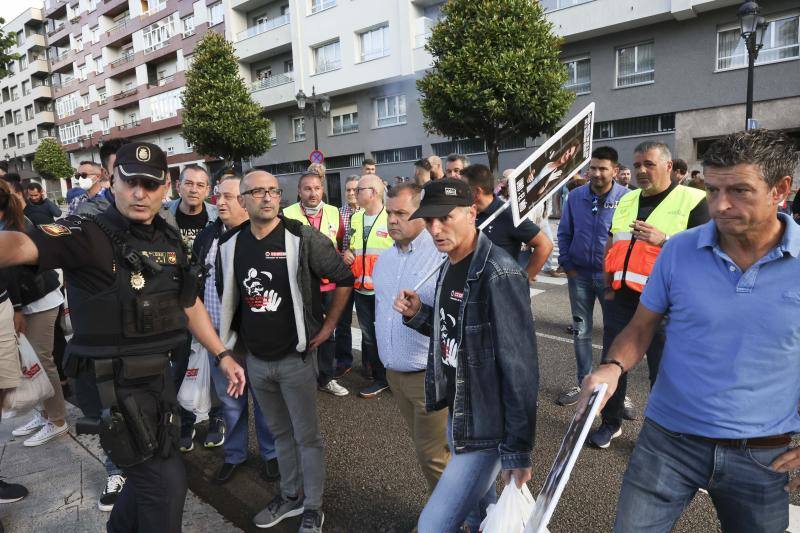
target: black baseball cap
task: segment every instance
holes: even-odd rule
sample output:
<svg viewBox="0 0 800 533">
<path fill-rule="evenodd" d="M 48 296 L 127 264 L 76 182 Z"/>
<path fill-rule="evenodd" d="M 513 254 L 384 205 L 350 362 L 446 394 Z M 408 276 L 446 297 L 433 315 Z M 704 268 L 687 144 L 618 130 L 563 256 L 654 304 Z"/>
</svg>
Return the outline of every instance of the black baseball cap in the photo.
<svg viewBox="0 0 800 533">
<path fill-rule="evenodd" d="M 443 217 L 450 213 L 455 207 L 470 207 L 474 202 L 471 188 L 466 181 L 454 178 L 446 178 L 427 182 L 420 194 L 420 207 L 411 215 L 410 219 Z"/>
<path fill-rule="evenodd" d="M 163 185 L 167 182 L 168 170 L 166 156 L 162 150 L 155 144 L 143 142 L 133 142 L 121 146 L 116 153 L 114 167 L 119 169 L 119 175 L 123 180 L 137 178 L 146 179 Z"/>
</svg>

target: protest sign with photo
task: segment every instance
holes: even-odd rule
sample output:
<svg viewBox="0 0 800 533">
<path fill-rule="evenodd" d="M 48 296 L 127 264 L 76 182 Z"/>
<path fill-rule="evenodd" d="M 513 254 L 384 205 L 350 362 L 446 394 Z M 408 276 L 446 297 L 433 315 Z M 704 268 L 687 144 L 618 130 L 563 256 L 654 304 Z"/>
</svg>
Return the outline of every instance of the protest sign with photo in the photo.
<svg viewBox="0 0 800 533">
<path fill-rule="evenodd" d="M 518 226 L 531 212 L 539 204 L 559 189 L 589 161 L 592 149 L 592 138 L 594 114 L 594 103 L 591 103 L 572 119 L 514 170 L 508 181 L 510 203 L 513 215 L 514 224 Z"/>
<path fill-rule="evenodd" d="M 573 418 L 562 441 L 561 445 L 541 491 L 536 498 L 534 508 L 523 533 L 544 533 L 564 489 L 596 415 L 600 406 L 600 399 L 604 397 L 607 388 L 607 384 L 601 384 L 592 394 L 585 409 L 580 416 L 576 414 Z"/>
</svg>

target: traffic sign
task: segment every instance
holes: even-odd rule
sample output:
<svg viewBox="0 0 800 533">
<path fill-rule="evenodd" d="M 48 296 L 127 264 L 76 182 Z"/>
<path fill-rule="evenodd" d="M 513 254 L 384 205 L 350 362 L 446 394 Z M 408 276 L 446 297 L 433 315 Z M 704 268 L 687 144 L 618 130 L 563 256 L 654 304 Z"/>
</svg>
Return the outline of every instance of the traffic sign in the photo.
<svg viewBox="0 0 800 533">
<path fill-rule="evenodd" d="M 324 154 L 319 150 L 315 150 L 310 153 L 309 157 L 309 161 L 314 164 L 322 164 L 324 161 Z"/>
</svg>

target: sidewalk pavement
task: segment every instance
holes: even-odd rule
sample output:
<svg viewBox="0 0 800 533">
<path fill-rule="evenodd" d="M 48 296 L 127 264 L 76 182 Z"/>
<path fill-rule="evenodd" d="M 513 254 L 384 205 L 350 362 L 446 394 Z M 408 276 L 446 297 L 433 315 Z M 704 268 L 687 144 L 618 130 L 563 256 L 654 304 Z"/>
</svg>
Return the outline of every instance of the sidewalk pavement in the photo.
<svg viewBox="0 0 800 533">
<path fill-rule="evenodd" d="M 67 533 L 90 532 L 94 533 L 104 531 L 109 514 L 98 510 L 97 501 L 105 486 L 106 475 L 101 459 L 102 453 L 97 436 L 75 436 L 74 423 L 81 411 L 67 403 L 70 432 L 38 447 L 23 447 L 25 437 L 17 438 L 12 436 L 10 431 L 26 422 L 29 415 L 0 422 L 0 475 L 6 482 L 23 484 L 29 491 L 29 495 L 19 502 L 0 505 L 0 517 L 7 532 Z M 183 519 L 183 528 L 186 533 L 205 532 L 224 533 L 241 531 L 226 520 L 211 506 L 203 502 L 190 491 L 187 496 Z"/>
</svg>

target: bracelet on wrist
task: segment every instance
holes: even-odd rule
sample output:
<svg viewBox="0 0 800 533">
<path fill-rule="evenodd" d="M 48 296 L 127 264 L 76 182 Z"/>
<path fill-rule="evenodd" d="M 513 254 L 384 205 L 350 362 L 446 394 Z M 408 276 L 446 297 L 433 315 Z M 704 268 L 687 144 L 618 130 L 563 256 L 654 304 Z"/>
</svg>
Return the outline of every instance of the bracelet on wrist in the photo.
<svg viewBox="0 0 800 533">
<path fill-rule="evenodd" d="M 623 375 L 627 372 L 624 366 L 620 361 L 612 359 L 609 359 L 604 361 L 600 363 L 601 366 L 606 365 L 613 365 L 618 366 L 621 371 L 621 375 Z"/>
<path fill-rule="evenodd" d="M 235 358 L 234 356 L 234 352 L 232 350 L 226 349 L 215 356 L 215 360 L 214 362 L 215 366 L 219 366 L 223 358 L 230 356 L 230 357 Z"/>
</svg>

